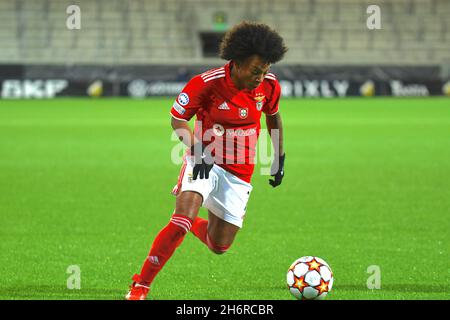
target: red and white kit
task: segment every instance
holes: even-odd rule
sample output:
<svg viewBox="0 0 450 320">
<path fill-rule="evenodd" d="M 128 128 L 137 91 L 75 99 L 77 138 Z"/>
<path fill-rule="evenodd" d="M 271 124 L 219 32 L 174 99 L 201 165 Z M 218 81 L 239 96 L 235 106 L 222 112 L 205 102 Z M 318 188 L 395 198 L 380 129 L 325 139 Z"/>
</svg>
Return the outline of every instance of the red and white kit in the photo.
<svg viewBox="0 0 450 320">
<path fill-rule="evenodd" d="M 192 174 L 193 162 L 190 156 L 186 156 L 177 185 L 174 189 L 175 194 L 181 191 L 196 191 L 203 195 L 203 206 L 210 210 L 219 217 L 241 228 L 251 187 L 250 183 L 254 168 L 255 149 L 260 130 L 260 119 L 263 112 L 268 115 L 277 114 L 281 88 L 274 74 L 268 73 L 261 84 L 253 90 L 240 90 L 236 88 L 230 76 L 230 67 L 233 61 L 222 67 L 210 70 L 192 78 L 178 96 L 171 109 L 171 116 L 179 120 L 188 121 L 196 114 L 197 119 L 194 130 L 195 136 L 211 149 L 215 162 L 214 166 L 210 173 L 210 178 L 192 180 Z"/>
</svg>

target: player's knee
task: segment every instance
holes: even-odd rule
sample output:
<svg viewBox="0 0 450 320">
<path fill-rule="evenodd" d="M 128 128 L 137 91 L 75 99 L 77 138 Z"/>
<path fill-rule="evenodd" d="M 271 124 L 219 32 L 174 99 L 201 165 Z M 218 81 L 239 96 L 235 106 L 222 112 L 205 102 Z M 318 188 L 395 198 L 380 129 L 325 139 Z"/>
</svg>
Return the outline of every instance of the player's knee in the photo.
<svg viewBox="0 0 450 320">
<path fill-rule="evenodd" d="M 214 253 L 220 255 L 225 253 L 226 252 L 227 252 L 231 245 L 220 245 L 216 244 L 207 234 L 207 244 L 209 249 Z"/>
<path fill-rule="evenodd" d="M 215 248 L 213 248 L 209 247 L 210 250 L 214 253 L 218 255 L 221 255 L 228 251 L 228 247 L 225 249 L 219 248 L 221 249 Z"/>
</svg>

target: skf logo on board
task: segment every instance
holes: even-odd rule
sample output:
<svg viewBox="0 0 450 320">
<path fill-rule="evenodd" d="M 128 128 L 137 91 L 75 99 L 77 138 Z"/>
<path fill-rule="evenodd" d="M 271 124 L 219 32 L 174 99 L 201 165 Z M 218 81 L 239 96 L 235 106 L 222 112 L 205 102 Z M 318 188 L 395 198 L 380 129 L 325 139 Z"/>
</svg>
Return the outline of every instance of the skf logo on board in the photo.
<svg viewBox="0 0 450 320">
<path fill-rule="evenodd" d="M 53 98 L 59 93 L 68 87 L 68 81 L 60 79 L 51 79 L 47 80 L 4 80 L 2 84 L 1 91 L 1 97 L 4 98 L 18 99 L 19 98 L 34 98 L 38 99 L 47 98 Z"/>
</svg>

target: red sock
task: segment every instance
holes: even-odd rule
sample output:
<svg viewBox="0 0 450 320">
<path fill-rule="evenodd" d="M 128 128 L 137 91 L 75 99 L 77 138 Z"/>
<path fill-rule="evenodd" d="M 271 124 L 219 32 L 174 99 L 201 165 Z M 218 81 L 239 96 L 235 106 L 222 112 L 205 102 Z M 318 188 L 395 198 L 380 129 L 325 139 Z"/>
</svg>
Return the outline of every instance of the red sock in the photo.
<svg viewBox="0 0 450 320">
<path fill-rule="evenodd" d="M 143 265 L 140 275 L 145 285 L 150 285 L 155 277 L 172 255 L 177 247 L 179 246 L 190 229 L 192 224 L 192 220 L 185 216 L 174 213 L 168 225 L 159 232 L 154 241 L 149 254 Z"/>
<path fill-rule="evenodd" d="M 196 217 L 192 225 L 191 232 L 199 239 L 205 244 L 208 245 L 207 240 L 207 232 L 208 220 L 200 218 L 201 217 Z"/>
<path fill-rule="evenodd" d="M 209 237 L 207 229 L 208 224 L 208 220 L 202 219 L 203 218 L 196 217 L 192 225 L 191 232 L 206 245 L 207 245 L 209 249 L 216 253 L 222 253 L 226 252 L 229 248 L 231 246 L 220 246 L 218 245 Z"/>
</svg>

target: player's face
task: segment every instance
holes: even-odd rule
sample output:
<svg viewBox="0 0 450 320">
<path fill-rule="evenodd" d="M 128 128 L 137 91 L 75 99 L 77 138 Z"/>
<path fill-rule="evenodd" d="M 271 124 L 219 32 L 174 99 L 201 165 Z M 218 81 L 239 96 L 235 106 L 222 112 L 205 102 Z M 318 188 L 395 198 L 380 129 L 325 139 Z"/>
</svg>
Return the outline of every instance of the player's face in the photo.
<svg viewBox="0 0 450 320">
<path fill-rule="evenodd" d="M 237 74 L 239 83 L 241 87 L 247 89 L 252 90 L 258 87 L 263 81 L 265 76 L 268 72 L 270 68 L 271 64 L 266 62 L 257 55 L 253 55 L 242 62 L 237 64 Z"/>
</svg>

